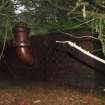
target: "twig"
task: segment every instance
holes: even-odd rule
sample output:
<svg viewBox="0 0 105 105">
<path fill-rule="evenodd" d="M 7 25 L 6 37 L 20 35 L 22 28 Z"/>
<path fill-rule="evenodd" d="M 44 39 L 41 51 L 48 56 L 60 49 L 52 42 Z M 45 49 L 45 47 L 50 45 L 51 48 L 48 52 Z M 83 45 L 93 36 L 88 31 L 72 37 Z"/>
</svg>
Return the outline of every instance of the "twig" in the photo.
<svg viewBox="0 0 105 105">
<path fill-rule="evenodd" d="M 5 9 L 5 6 L 10 2 L 8 1 L 4 2 L 6 3 L 2 2 L 4 3 L 0 6 L 0 12 L 4 7 Z"/>
<path fill-rule="evenodd" d="M 5 35 L 3 45 L 3 46 L 0 56 L 0 61 L 2 57 L 3 55 L 6 44 L 7 36 L 8 33 L 6 28 Z M 8 23 L 8 21 L 6 22 Z M 7 24 L 7 25 L 8 25 L 9 24 Z M 6 27 L 7 29 L 7 26 Z"/>
<path fill-rule="evenodd" d="M 51 0 L 47 0 L 48 2 L 51 6 L 64 11 L 70 11 L 70 8 L 62 7 L 58 5 L 53 3 Z"/>
<path fill-rule="evenodd" d="M 99 49 L 90 51 L 92 53 L 94 53 L 102 51 L 102 49 Z"/>
<path fill-rule="evenodd" d="M 100 40 L 98 38 L 91 36 L 83 36 L 79 37 L 77 36 L 73 36 L 72 34 L 61 31 L 58 31 L 69 36 L 75 38 L 79 39 L 86 38 L 91 38 L 96 40 Z"/>
<path fill-rule="evenodd" d="M 0 61 L 3 55 L 6 44 L 7 34 L 4 39 L 3 46 L 0 56 Z"/>
<path fill-rule="evenodd" d="M 99 4 L 97 4 L 98 6 L 104 9 L 105 9 L 105 5 Z"/>
<path fill-rule="evenodd" d="M 77 28 L 85 24 L 87 24 L 91 22 L 92 21 L 96 20 L 98 18 L 93 18 L 93 19 L 86 21 L 73 27 L 73 28 Z"/>
</svg>

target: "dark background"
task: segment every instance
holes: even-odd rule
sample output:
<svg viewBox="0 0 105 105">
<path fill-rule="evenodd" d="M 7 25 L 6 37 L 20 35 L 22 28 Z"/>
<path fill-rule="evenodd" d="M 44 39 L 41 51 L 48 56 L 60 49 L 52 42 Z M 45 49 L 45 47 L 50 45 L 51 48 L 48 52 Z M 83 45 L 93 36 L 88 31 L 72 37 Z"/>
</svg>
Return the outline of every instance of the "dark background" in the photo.
<svg viewBox="0 0 105 105">
<path fill-rule="evenodd" d="M 31 37 L 32 48 L 34 60 L 34 64 L 32 65 L 27 65 L 20 61 L 16 56 L 15 47 L 13 47 L 13 45 L 12 41 L 7 42 L 7 45 L 4 54 L 4 58 L 3 56 L 0 65 L 0 79 L 3 80 L 9 80 L 30 81 L 38 81 L 49 82 L 67 85 L 70 86 L 80 87 L 89 88 L 95 88 L 101 86 L 103 86 L 104 82 L 104 74 L 96 67 L 101 68 L 100 65 L 93 60 L 91 60 L 90 64 L 94 66 L 91 67 L 86 64 L 82 62 L 81 63 L 81 58 L 85 57 L 84 58 L 85 60 L 89 60 L 84 56 L 82 57 L 80 56 L 78 51 L 73 50 L 70 46 L 62 44 L 56 43 L 57 40 L 63 40 L 61 41 L 68 40 L 75 41 L 79 46 L 83 46 L 82 47 L 99 56 L 102 56 L 102 52 L 101 51 L 97 53 L 94 51 L 96 50 L 100 48 L 101 48 L 101 46 L 100 42 L 93 40 L 89 38 L 79 39 L 72 38 L 69 36 L 64 35 L 58 32 L 54 33 L 51 33 L 45 36 L 40 36 L 42 35 Z M 82 32 L 78 34 L 77 33 L 79 32 L 72 31 L 68 33 L 72 33 L 76 36 L 83 35 L 89 35 L 92 33 L 86 32 Z M 76 53 L 80 58 L 80 60 L 79 60 L 72 55 Z M 71 53 L 71 54 L 69 53 L 70 51 Z"/>
</svg>

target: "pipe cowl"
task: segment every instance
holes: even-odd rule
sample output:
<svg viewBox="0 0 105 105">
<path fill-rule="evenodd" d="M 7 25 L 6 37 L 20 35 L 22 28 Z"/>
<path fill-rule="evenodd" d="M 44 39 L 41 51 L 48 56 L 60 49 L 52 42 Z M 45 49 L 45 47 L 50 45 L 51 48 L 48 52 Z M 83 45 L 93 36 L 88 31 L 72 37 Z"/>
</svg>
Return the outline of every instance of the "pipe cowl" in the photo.
<svg viewBox="0 0 105 105">
<path fill-rule="evenodd" d="M 29 35 L 29 29 L 27 28 L 27 24 L 23 23 L 25 22 L 21 22 L 17 24 L 16 24 L 14 29 L 13 30 L 15 37 L 14 45 L 16 48 L 16 52 L 17 58 L 21 60 L 23 63 L 31 65 L 32 64 L 33 64 L 32 48 L 31 44 L 29 40 L 28 33 Z"/>
</svg>

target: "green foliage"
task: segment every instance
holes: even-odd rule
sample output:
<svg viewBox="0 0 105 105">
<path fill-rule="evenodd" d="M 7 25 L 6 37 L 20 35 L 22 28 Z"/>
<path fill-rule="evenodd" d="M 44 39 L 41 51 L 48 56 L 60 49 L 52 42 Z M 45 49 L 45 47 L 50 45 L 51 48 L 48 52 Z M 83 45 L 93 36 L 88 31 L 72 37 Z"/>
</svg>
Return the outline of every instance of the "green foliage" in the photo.
<svg viewBox="0 0 105 105">
<path fill-rule="evenodd" d="M 77 25 L 76 21 L 75 24 L 72 20 L 71 22 L 58 22 L 48 23 L 36 26 L 32 26 L 31 29 L 30 36 L 41 35 L 47 35 L 49 33 L 58 31 L 63 30 L 75 29 L 76 24 Z M 78 21 L 78 23 L 79 23 L 79 22 Z M 77 28 L 77 27 L 76 26 L 76 28 Z"/>
<path fill-rule="evenodd" d="M 84 18 L 80 20 L 83 22 L 79 25 L 76 26 L 80 26 L 85 24 L 93 30 L 99 34 L 98 37 L 98 39 L 101 41 L 102 45 L 102 49 L 105 56 L 105 31 L 104 33 L 105 27 L 105 1 L 103 0 L 94 0 L 90 1 L 86 0 L 77 0 L 75 10 L 76 13 L 78 8 L 79 10 L 80 8 L 79 12 L 80 10 L 80 16 L 81 16 Z"/>
<path fill-rule="evenodd" d="M 1 0 L 0 3 L 0 42 L 3 42 L 5 38 L 9 39 L 12 35 L 12 21 L 14 14 L 13 10 L 14 12 L 14 8 L 11 1 L 9 0 Z"/>
<path fill-rule="evenodd" d="M 7 40 L 13 38 L 12 31 L 12 27 L 14 26 L 15 22 L 21 22 L 19 21 L 27 22 L 29 26 L 31 29 L 31 35 L 36 35 L 43 34 L 43 35 L 49 32 L 53 31 L 69 29 L 74 29 L 84 27 L 91 28 L 94 32 L 98 32 L 99 34 L 98 39 L 101 41 L 102 45 L 104 55 L 105 53 L 105 31 L 104 33 L 105 27 L 105 0 L 1 0 L 0 3 L 0 42 L 4 42 L 5 37 L 7 36 Z M 15 12 L 21 7 L 25 8 L 18 13 Z"/>
</svg>

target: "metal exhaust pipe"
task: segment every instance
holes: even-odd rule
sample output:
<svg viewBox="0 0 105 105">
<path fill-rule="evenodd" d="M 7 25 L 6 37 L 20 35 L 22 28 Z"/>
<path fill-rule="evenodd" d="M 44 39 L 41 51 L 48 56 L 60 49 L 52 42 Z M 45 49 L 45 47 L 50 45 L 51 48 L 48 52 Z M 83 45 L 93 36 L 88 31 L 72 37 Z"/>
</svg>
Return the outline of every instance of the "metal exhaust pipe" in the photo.
<svg viewBox="0 0 105 105">
<path fill-rule="evenodd" d="M 19 22 L 21 23 L 16 24 L 14 30 L 13 28 L 13 32 L 15 36 L 15 38 L 14 45 L 16 49 L 16 54 L 18 59 L 22 61 L 24 64 L 28 64 L 29 65 L 33 64 L 33 60 L 32 49 L 31 44 L 28 37 L 29 29 L 27 28 L 27 24 L 23 22 Z"/>
</svg>

